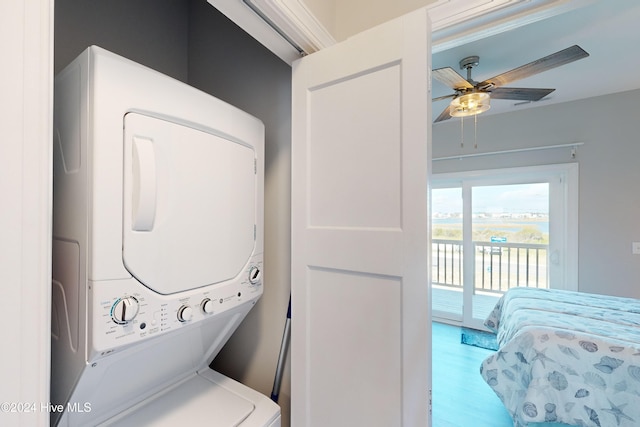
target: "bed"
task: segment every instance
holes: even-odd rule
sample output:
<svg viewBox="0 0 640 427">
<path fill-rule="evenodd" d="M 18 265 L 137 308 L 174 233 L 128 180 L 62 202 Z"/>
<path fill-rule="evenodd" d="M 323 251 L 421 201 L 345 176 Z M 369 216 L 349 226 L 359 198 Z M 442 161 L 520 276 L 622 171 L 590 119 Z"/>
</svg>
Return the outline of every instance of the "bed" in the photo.
<svg viewBox="0 0 640 427">
<path fill-rule="evenodd" d="M 499 397 L 513 418 L 515 427 L 533 426 L 537 423 L 562 423 L 570 425 L 599 427 L 640 425 L 640 300 L 566 291 L 525 288 L 513 288 L 501 298 L 485 322 L 486 326 L 497 334 L 499 349 L 483 361 L 480 370 L 483 378 Z"/>
</svg>

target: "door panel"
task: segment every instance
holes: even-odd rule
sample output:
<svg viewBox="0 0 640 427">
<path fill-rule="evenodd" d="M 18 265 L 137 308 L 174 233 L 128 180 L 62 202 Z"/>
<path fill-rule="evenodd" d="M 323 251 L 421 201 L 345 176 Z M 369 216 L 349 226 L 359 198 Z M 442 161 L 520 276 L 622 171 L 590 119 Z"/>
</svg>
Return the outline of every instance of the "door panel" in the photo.
<svg viewBox="0 0 640 427">
<path fill-rule="evenodd" d="M 429 233 L 427 209 L 430 134 L 428 81 L 429 63 L 429 35 L 426 10 L 421 10 L 373 29 L 297 61 L 293 67 L 292 240 L 292 426 L 350 426 L 429 425 L 430 354 Z"/>
<path fill-rule="evenodd" d="M 369 274 L 351 271 L 311 268 L 308 274 L 308 302 L 309 306 L 308 333 L 310 340 L 309 399 L 311 403 L 312 425 L 331 426 L 345 426 L 345 413 L 358 422 L 349 425 L 376 426 L 402 426 L 401 406 L 402 384 L 401 318 L 401 296 L 402 284 L 398 277 Z M 384 407 L 383 411 L 371 409 L 378 406 Z M 345 392 L 350 395 L 346 399 Z"/>
<path fill-rule="evenodd" d="M 400 68 L 398 63 L 392 63 L 386 67 L 310 89 L 309 98 L 310 121 L 309 148 L 309 192 L 314 195 L 310 200 L 310 226 L 388 227 L 399 228 L 401 211 L 400 198 L 400 150 L 401 146 L 400 109 Z M 358 206 L 357 210 L 343 208 L 346 204 Z M 363 211 L 370 211 L 366 218 L 359 215 Z"/>
</svg>

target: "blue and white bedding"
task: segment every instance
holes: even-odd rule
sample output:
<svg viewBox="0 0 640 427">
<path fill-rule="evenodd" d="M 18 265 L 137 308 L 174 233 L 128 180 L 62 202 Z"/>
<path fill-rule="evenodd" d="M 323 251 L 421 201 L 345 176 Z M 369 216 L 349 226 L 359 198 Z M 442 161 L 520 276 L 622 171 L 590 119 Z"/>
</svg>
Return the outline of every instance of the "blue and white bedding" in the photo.
<svg viewBox="0 0 640 427">
<path fill-rule="evenodd" d="M 484 323 L 497 334 L 499 350 L 481 364 L 481 375 L 502 401 L 514 420 L 514 426 L 521 427 L 534 423 L 553 422 L 579 426 L 601 427 L 616 426 L 640 426 L 640 300 L 564 291 L 526 288 L 514 288 L 503 296 Z"/>
</svg>

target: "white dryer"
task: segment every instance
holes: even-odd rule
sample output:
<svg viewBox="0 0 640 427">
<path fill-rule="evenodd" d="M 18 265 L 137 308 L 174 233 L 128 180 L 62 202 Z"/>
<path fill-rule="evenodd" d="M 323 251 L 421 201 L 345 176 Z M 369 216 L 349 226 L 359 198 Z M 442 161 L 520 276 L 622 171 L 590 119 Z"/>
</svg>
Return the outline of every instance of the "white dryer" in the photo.
<svg viewBox="0 0 640 427">
<path fill-rule="evenodd" d="M 159 426 L 201 422 L 207 426 L 280 427 L 280 408 L 267 397 L 209 369 L 209 364 L 262 294 L 263 228 L 264 126 L 259 120 L 213 97 L 166 76 L 97 47 L 90 47 L 55 78 L 54 183 L 51 400 L 52 426 L 85 426 L 90 425 Z"/>
</svg>

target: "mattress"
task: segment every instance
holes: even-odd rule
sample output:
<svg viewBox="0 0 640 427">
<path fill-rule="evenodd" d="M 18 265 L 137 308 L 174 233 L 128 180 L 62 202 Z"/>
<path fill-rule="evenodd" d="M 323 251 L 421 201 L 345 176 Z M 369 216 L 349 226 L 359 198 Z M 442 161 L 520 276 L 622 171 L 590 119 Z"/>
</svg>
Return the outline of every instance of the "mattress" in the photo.
<svg viewBox="0 0 640 427">
<path fill-rule="evenodd" d="M 481 375 L 502 401 L 514 420 L 514 427 L 524 427 L 531 423 L 552 422 L 578 426 L 640 426 L 640 300 L 566 291 L 525 288 L 513 288 L 501 298 L 485 322 L 486 326 L 497 333 L 499 349 L 481 363 Z"/>
</svg>

